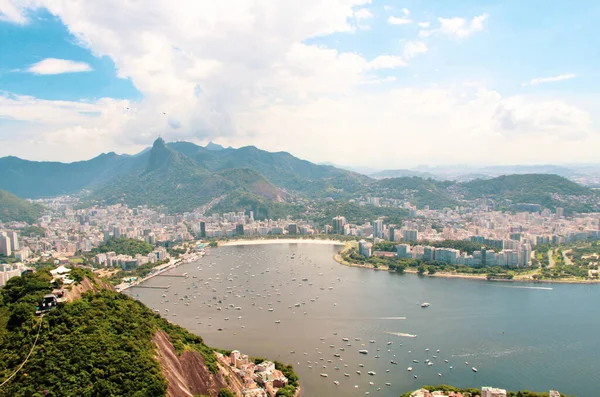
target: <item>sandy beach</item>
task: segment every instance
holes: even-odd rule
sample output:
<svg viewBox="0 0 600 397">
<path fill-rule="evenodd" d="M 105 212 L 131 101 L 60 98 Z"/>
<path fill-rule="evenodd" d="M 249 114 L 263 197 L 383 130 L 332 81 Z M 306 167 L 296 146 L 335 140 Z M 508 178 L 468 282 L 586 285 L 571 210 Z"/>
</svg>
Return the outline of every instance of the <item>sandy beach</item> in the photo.
<svg viewBox="0 0 600 397">
<path fill-rule="evenodd" d="M 251 239 L 245 240 L 237 240 L 227 241 L 223 242 L 219 241 L 219 246 L 230 246 L 253 245 L 280 244 L 300 244 L 304 243 L 313 244 L 336 245 L 343 245 L 344 242 L 337 240 L 315 239 Z"/>
</svg>

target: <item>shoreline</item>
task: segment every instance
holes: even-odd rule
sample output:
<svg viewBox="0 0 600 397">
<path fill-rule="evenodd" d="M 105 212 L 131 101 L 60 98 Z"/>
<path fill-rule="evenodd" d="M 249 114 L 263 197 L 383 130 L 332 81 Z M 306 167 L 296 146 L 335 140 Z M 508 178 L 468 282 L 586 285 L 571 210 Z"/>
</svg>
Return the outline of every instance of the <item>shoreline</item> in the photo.
<svg viewBox="0 0 600 397">
<path fill-rule="evenodd" d="M 332 245 L 342 245 L 345 243 L 339 240 L 321 239 L 304 239 L 300 238 L 296 239 L 291 239 L 286 238 L 282 239 L 244 239 L 234 240 L 222 242 L 218 242 L 218 247 L 225 246 L 233 246 L 256 245 L 279 244 L 298 244 L 307 243 L 311 244 Z"/>
<path fill-rule="evenodd" d="M 542 284 L 546 283 L 555 284 L 600 284 L 600 280 L 579 280 L 559 279 L 555 280 L 551 279 L 547 279 L 539 280 L 523 278 L 517 278 L 518 276 L 512 279 L 487 279 L 487 274 L 473 274 L 459 273 L 437 272 L 434 274 L 423 274 L 422 277 L 431 277 L 446 278 L 450 279 L 454 278 L 476 280 L 491 282 L 514 283 L 527 283 Z M 341 253 L 352 245 L 347 244 L 344 248 L 334 255 L 333 259 L 339 264 L 344 266 L 361 268 L 379 271 L 390 271 L 387 266 L 374 267 L 374 265 L 350 263 L 343 260 L 341 254 Z M 418 275 L 418 269 L 406 268 L 403 273 Z"/>
</svg>

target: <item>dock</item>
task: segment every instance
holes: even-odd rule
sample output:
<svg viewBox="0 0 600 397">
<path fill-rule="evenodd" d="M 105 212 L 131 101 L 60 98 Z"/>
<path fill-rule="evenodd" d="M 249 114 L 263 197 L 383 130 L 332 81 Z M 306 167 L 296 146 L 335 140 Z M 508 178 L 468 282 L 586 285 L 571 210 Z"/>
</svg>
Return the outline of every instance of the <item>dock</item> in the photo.
<svg viewBox="0 0 600 397">
<path fill-rule="evenodd" d="M 184 278 L 189 276 L 182 274 L 181 274 L 157 274 L 156 277 L 177 277 Z"/>
</svg>

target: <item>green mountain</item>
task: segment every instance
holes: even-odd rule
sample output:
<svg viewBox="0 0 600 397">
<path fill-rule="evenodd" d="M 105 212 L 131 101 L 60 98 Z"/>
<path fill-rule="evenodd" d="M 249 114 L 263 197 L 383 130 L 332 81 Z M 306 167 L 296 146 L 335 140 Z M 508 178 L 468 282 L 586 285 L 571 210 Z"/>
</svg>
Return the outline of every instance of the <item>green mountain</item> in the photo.
<svg viewBox="0 0 600 397">
<path fill-rule="evenodd" d="M 138 205 L 165 206 L 171 211 L 176 212 L 189 211 L 207 203 L 214 198 L 219 196 L 237 191 L 250 193 L 270 200 L 281 201 L 284 193 L 272 184 L 256 171 L 250 169 L 240 168 L 212 172 L 201 166 L 185 154 L 168 147 L 164 141 L 160 138 L 155 141 L 151 150 L 146 155 L 148 160 L 145 165 L 141 163 L 131 171 L 121 175 L 104 184 L 93 192 L 92 196 L 94 200 L 110 203 L 122 202 L 134 206 Z"/>
<path fill-rule="evenodd" d="M 485 180 L 476 180 L 461 184 L 466 199 L 473 199 L 486 197 L 491 198 L 498 202 L 508 201 L 512 204 L 523 203 L 537 204 L 550 209 L 562 207 L 569 211 L 587 212 L 598 210 L 598 195 L 592 190 L 558 175 L 546 174 L 521 174 L 517 175 L 507 175 Z"/>
<path fill-rule="evenodd" d="M 211 150 L 186 142 L 169 143 L 169 147 L 188 156 L 201 166 L 213 172 L 229 169 L 247 168 L 257 171 L 274 184 L 283 188 L 304 193 L 314 197 L 331 194 L 338 190 L 354 191 L 364 184 L 369 182 L 370 178 L 360 174 L 325 165 L 318 165 L 305 160 L 299 159 L 286 152 L 269 152 L 250 146 L 234 149 Z"/>
<path fill-rule="evenodd" d="M 0 188 L 22 197 L 29 198 L 52 197 L 60 195 L 77 193 L 84 189 L 89 189 L 110 180 L 116 176 L 127 172 L 139 163 L 140 159 L 135 156 L 120 156 L 114 153 L 100 155 L 90 160 L 70 163 L 52 162 L 40 162 L 24 160 L 12 156 L 0 158 Z"/>
<path fill-rule="evenodd" d="M 34 223 L 42 214 L 43 210 L 42 206 L 30 202 L 22 199 L 6 191 L 0 189 L 0 221 L 6 222 L 17 221 L 22 221 L 30 223 Z"/>
<path fill-rule="evenodd" d="M 431 179 L 426 179 L 419 177 L 399 177 L 379 180 L 369 187 L 372 195 L 382 194 L 387 197 L 405 200 L 416 206 L 422 208 L 427 205 L 432 209 L 442 209 L 447 207 L 452 208 L 460 204 L 458 200 L 454 197 L 449 189 L 456 184 L 450 181 L 438 181 Z"/>
<path fill-rule="evenodd" d="M 1 291 L 0 310 L 0 384 L 0 397 L 41 396 L 164 396 L 203 395 L 216 397 L 222 389 L 229 387 L 219 374 L 214 349 L 205 345 L 202 339 L 160 317 L 140 302 L 111 290 L 110 286 L 95 278 L 89 270 L 75 269 L 70 274 L 77 282 L 66 293 L 68 303 L 62 303 L 42 316 L 35 316 L 35 308 L 44 295 L 52 291 L 51 274 L 44 269 L 10 279 Z M 184 390 L 192 394 L 181 393 L 177 390 Z"/>
</svg>

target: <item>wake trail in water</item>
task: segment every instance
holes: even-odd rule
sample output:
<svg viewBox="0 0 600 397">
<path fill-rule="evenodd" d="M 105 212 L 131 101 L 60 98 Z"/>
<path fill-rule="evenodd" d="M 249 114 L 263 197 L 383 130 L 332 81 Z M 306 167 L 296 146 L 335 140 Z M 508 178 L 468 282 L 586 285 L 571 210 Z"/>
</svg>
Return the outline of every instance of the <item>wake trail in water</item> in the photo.
<svg viewBox="0 0 600 397">
<path fill-rule="evenodd" d="M 544 290 L 553 290 L 553 288 L 551 287 L 541 287 L 523 286 L 497 286 L 495 287 L 502 288 L 508 288 L 525 289 Z"/>
<path fill-rule="evenodd" d="M 407 334 L 409 333 L 391 332 L 385 332 L 385 334 L 391 335 L 404 337 L 415 338 L 417 337 L 417 335 Z"/>
</svg>

